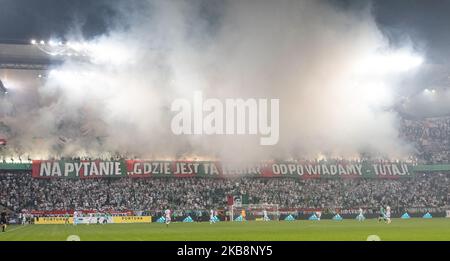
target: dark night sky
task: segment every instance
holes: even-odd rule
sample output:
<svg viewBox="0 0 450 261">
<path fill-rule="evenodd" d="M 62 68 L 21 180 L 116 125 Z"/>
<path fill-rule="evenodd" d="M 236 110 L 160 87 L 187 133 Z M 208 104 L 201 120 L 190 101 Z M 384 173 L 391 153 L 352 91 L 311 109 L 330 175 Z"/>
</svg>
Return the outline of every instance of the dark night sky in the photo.
<svg viewBox="0 0 450 261">
<path fill-rule="evenodd" d="M 32 38 L 48 39 L 52 36 L 62 37 L 66 34 L 69 28 L 73 28 L 74 24 L 82 25 L 81 29 L 85 37 L 91 37 L 105 32 L 112 23 L 116 13 L 113 7 L 115 2 L 131 0 L 0 0 L 0 41 L 28 41 Z M 393 44 L 403 42 L 409 38 L 420 51 L 425 51 L 429 59 L 436 63 L 446 63 L 450 54 L 450 0 L 367 0 L 363 1 L 357 0 L 327 0 L 343 8 L 354 8 L 368 2 L 372 3 L 374 14 L 381 30 L 391 39 Z"/>
<path fill-rule="evenodd" d="M 83 24 L 81 31 L 88 37 L 100 34 L 106 31 L 108 26 L 113 19 L 115 12 L 112 7 L 115 0 L 0 0 L 0 41 L 28 41 L 32 38 L 37 38 L 46 39 L 52 36 L 63 37 L 67 32 L 69 28 L 73 28 L 74 24 Z"/>
<path fill-rule="evenodd" d="M 401 41 L 405 38 L 409 38 L 419 47 L 426 51 L 429 59 L 433 60 L 437 63 L 446 63 L 450 55 L 450 0 L 379 0 L 373 2 L 374 10 L 377 22 L 381 30 L 387 35 L 395 41 Z"/>
</svg>

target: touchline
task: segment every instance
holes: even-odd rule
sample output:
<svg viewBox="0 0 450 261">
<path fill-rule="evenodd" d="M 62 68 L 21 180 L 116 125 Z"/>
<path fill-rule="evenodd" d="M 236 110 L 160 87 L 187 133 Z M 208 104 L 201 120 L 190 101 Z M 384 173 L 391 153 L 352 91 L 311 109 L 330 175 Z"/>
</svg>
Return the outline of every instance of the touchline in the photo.
<svg viewBox="0 0 450 261">
<path fill-rule="evenodd" d="M 279 140 L 279 107 L 280 103 L 279 99 L 225 99 L 225 102 L 218 99 L 203 99 L 203 95 L 201 91 L 196 91 L 192 101 L 185 99 L 176 99 L 171 106 L 171 111 L 176 113 L 171 122 L 171 126 L 172 132 L 176 135 L 260 135 L 260 145 L 267 146 L 276 145 Z"/>
</svg>

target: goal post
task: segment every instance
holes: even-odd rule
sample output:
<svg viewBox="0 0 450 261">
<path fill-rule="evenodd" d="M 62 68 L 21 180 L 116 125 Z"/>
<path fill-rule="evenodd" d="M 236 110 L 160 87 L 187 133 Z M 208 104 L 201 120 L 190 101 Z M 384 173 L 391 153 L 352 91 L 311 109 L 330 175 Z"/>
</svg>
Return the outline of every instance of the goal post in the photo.
<svg viewBox="0 0 450 261">
<path fill-rule="evenodd" d="M 233 204 L 230 208 L 229 214 L 230 221 L 241 221 L 241 218 L 245 221 L 253 220 L 258 221 L 279 221 L 280 217 L 279 204 Z M 268 220 L 265 219 L 265 214 L 266 212 Z"/>
</svg>

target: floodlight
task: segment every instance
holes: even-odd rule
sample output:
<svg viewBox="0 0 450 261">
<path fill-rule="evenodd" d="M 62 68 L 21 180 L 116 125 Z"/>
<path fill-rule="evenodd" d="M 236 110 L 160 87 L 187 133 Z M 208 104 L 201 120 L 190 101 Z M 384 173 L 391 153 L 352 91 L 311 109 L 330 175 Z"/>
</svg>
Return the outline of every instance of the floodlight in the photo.
<svg viewBox="0 0 450 261">
<path fill-rule="evenodd" d="M 367 74 L 388 74 L 406 72 L 415 68 L 419 67 L 424 61 L 422 57 L 410 53 L 402 52 L 393 52 L 395 53 L 383 54 L 379 54 L 373 55 L 369 57 L 362 61 L 359 67 L 360 71 Z"/>
</svg>

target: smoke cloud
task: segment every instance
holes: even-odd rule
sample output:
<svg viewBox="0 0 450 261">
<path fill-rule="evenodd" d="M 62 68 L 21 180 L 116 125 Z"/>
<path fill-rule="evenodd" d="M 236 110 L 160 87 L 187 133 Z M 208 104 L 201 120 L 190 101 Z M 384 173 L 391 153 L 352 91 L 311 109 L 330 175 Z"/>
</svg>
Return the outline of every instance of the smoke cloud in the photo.
<svg viewBox="0 0 450 261">
<path fill-rule="evenodd" d="M 393 109 L 397 98 L 396 90 L 404 72 L 387 72 L 371 58 L 398 52 L 411 53 L 410 49 L 393 49 L 377 27 L 369 7 L 355 10 L 347 10 L 333 6 L 325 1 L 130 1 L 115 6 L 120 14 L 107 34 L 86 41 L 92 53 L 88 63 L 71 60 L 49 72 L 48 77 L 36 86 L 35 91 L 17 93 L 8 100 L 2 99 L 0 118 L 9 128 L 0 130 L 9 140 L 10 153 L 29 155 L 34 158 L 44 158 L 54 156 L 78 156 L 105 157 L 117 154 L 145 158 L 218 158 L 226 160 L 241 160 L 334 157 L 357 157 L 363 153 L 379 156 L 402 158 L 411 154 L 410 146 L 401 140 L 398 133 L 399 117 Z M 280 142 L 275 146 L 260 146 L 258 136 L 174 136 L 169 127 L 174 113 L 170 111 L 170 104 L 177 98 L 192 99 L 193 91 L 202 91 L 206 98 L 257 98 L 280 99 Z M 27 102 L 11 104 L 26 97 Z M 75 41 L 83 40 L 67 35 Z"/>
</svg>

